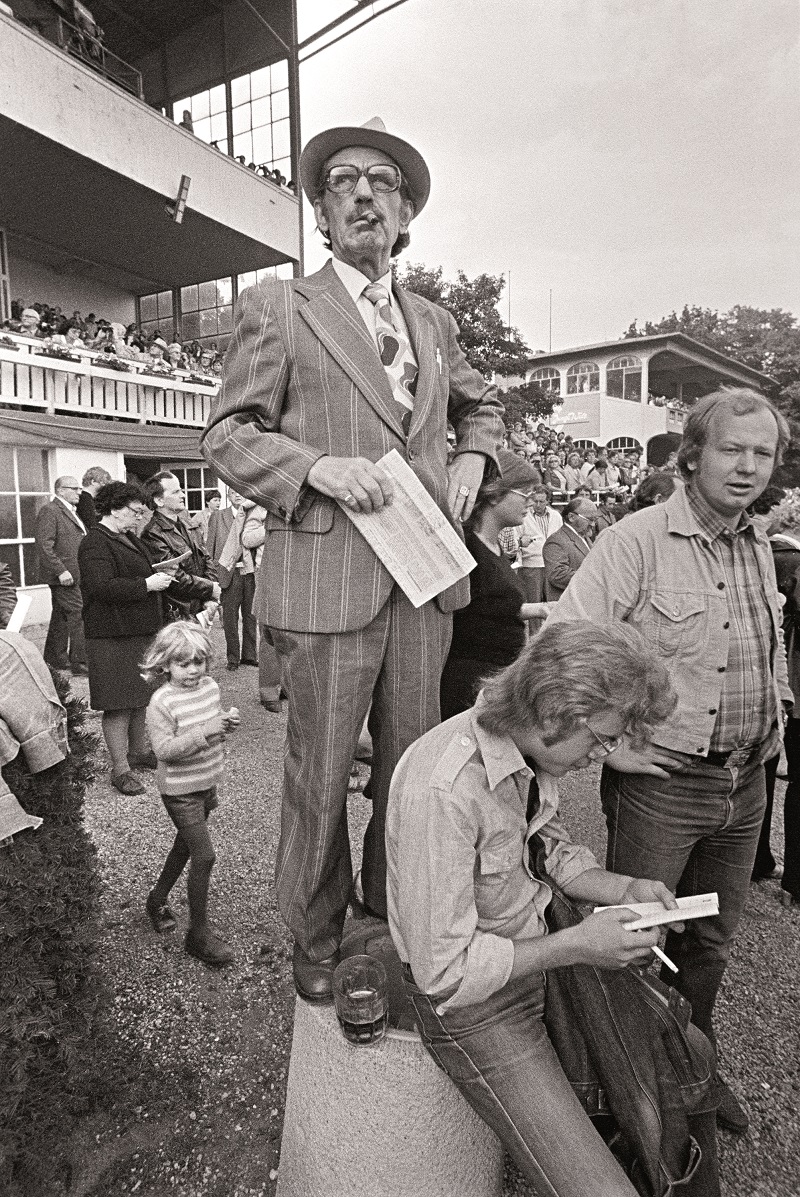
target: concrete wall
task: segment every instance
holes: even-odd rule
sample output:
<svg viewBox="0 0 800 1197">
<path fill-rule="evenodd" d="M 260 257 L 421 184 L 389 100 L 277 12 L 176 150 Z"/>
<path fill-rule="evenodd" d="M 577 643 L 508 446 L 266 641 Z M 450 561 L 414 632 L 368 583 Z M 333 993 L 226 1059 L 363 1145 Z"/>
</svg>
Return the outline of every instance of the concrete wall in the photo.
<svg viewBox="0 0 800 1197">
<path fill-rule="evenodd" d="M 85 471 L 92 466 L 101 466 L 111 474 L 112 480 L 125 481 L 124 457 L 122 453 L 111 449 L 102 452 L 77 446 L 70 446 L 50 451 L 50 474 L 53 484 L 57 478 L 69 475 L 76 477 L 80 482 Z"/>
<path fill-rule="evenodd" d="M 191 177 L 190 208 L 203 216 L 293 257 L 298 257 L 297 199 L 289 192 L 265 186 L 264 181 L 80 63 L 0 12 L 0 43 L 4 49 L 0 79 L 0 111 L 5 118 L 163 196 L 174 197 L 182 173 Z M 89 205 L 85 219 L 92 220 Z"/>
<path fill-rule="evenodd" d="M 100 317 L 127 325 L 135 319 L 135 304 L 133 296 L 99 281 L 85 279 L 78 275 L 68 275 L 57 273 L 44 264 L 9 253 L 11 298 L 23 300 L 26 306 L 34 302 L 41 302 L 61 306 L 66 315 L 70 316 L 77 307 L 84 318 L 91 312 Z"/>
</svg>

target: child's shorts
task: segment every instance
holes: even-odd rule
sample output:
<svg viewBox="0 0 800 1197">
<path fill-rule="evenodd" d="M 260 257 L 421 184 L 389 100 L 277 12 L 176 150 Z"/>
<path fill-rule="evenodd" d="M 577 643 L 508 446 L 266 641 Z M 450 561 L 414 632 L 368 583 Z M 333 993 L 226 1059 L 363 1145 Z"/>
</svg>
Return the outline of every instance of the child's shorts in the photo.
<svg viewBox="0 0 800 1197">
<path fill-rule="evenodd" d="M 186 828 L 202 824 L 206 821 L 208 814 L 219 806 L 216 787 L 212 787 L 207 789 L 179 795 L 160 795 L 169 815 L 177 829 Z"/>
</svg>

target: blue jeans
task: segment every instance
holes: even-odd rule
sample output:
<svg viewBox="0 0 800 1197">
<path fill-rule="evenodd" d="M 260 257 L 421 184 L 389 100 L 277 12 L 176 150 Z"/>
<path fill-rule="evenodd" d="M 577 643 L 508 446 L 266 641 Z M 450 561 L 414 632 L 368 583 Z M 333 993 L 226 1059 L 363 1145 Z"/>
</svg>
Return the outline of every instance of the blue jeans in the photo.
<svg viewBox="0 0 800 1197">
<path fill-rule="evenodd" d="M 764 766 L 758 762 L 739 769 L 698 763 L 674 772 L 669 779 L 639 774 L 625 774 L 603 767 L 601 797 L 608 830 L 606 868 L 617 873 L 661 880 L 680 897 L 715 891 L 719 896 L 719 915 L 687 922 L 683 934 L 668 933 L 665 951 L 680 969 L 677 976 L 662 971 L 662 979 L 673 985 L 692 1004 L 692 1020 L 715 1045 L 712 1023 L 713 1007 L 730 952 L 730 946 L 744 908 L 766 801 Z"/>
<path fill-rule="evenodd" d="M 424 1045 L 438 1066 L 452 1079 L 472 1107 L 497 1135 L 540 1197 L 586 1197 L 587 1192 L 608 1197 L 634 1197 L 636 1191 L 583 1110 L 564 1073 L 543 1024 L 544 980 L 540 973 L 508 984 L 483 1002 L 437 1015 L 438 1001 L 422 993 L 407 976 L 405 982 Z"/>
</svg>

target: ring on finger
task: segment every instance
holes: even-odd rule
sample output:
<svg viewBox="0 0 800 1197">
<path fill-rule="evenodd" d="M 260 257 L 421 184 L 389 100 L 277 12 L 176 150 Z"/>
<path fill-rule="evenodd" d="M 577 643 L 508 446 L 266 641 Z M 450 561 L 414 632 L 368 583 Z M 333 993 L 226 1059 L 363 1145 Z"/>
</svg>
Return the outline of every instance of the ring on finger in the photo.
<svg viewBox="0 0 800 1197">
<path fill-rule="evenodd" d="M 349 504 L 355 501 L 352 493 L 348 492 L 343 498 L 343 503 Z"/>
<path fill-rule="evenodd" d="M 458 494 L 464 497 L 469 497 L 471 492 L 469 487 L 463 485 L 458 487 Z"/>
</svg>

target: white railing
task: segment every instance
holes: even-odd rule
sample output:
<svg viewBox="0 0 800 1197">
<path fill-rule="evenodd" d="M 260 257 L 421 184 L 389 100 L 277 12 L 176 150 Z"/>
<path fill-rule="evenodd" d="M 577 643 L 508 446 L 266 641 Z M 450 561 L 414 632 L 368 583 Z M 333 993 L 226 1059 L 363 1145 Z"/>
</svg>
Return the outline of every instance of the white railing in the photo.
<svg viewBox="0 0 800 1197">
<path fill-rule="evenodd" d="M 219 385 L 216 378 L 201 382 L 180 371 L 165 377 L 148 373 L 147 366 L 137 362 L 125 362 L 128 372 L 117 371 L 105 364 L 103 356 L 86 350 L 69 350 L 72 361 L 46 355 L 44 342 L 0 333 L 0 408 L 5 405 L 69 414 L 95 414 L 146 423 L 156 423 L 203 428 Z"/>
</svg>

